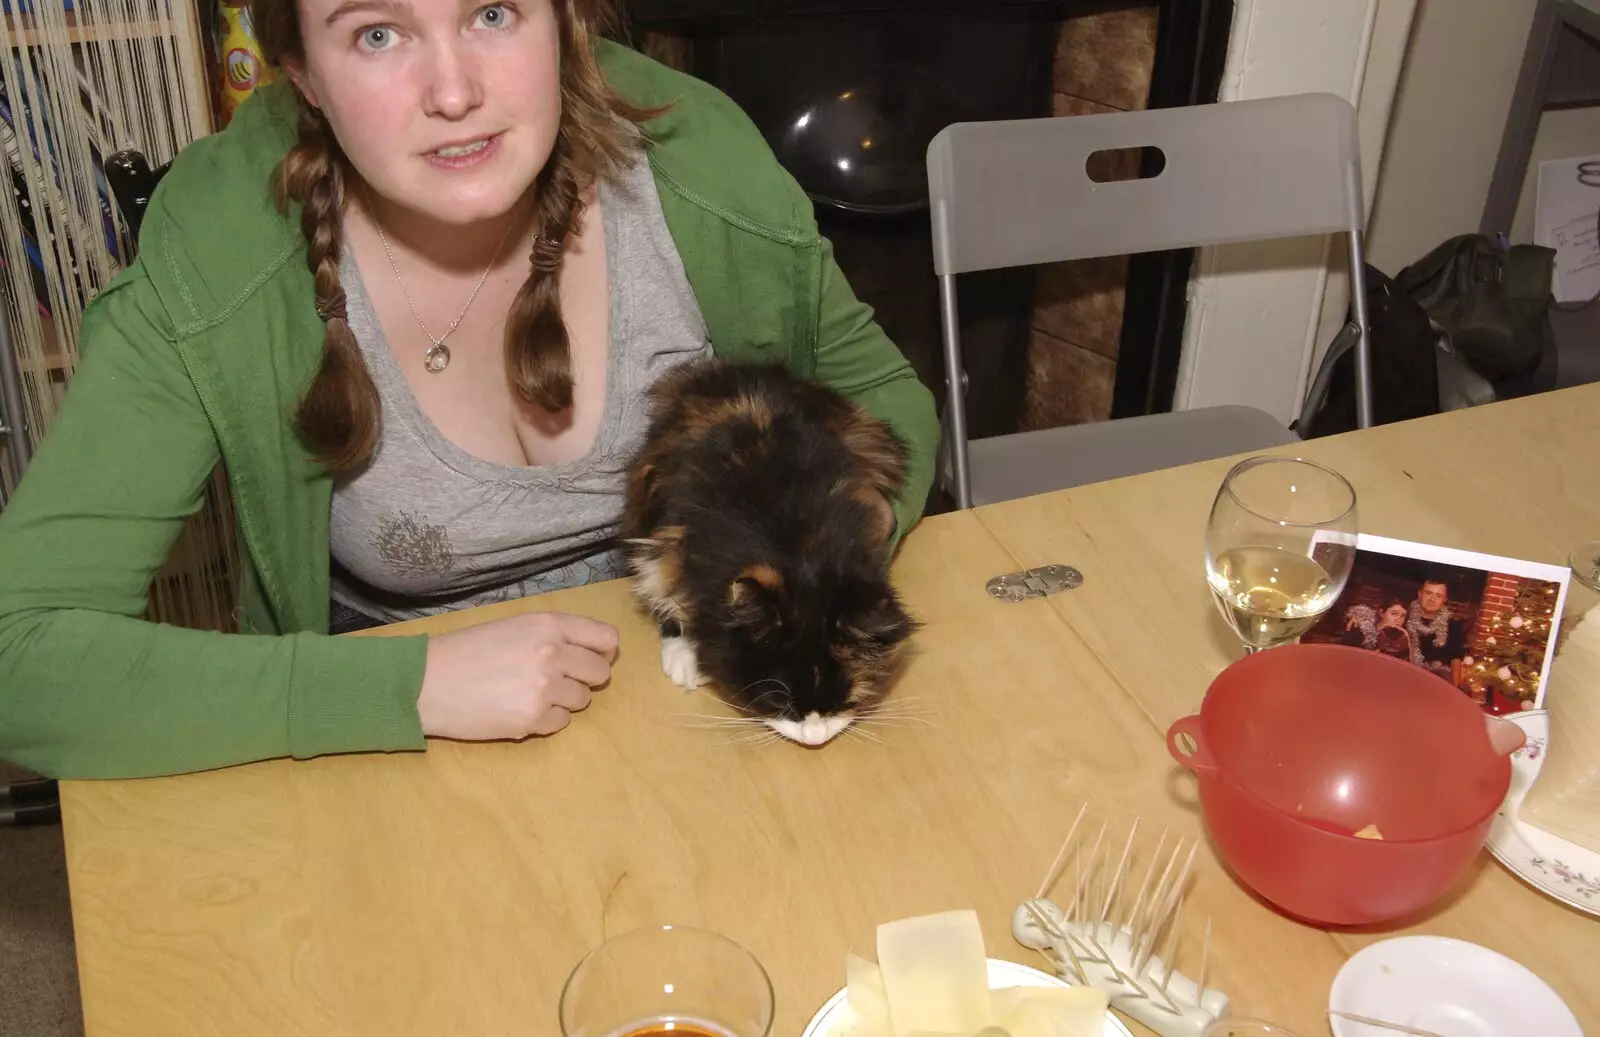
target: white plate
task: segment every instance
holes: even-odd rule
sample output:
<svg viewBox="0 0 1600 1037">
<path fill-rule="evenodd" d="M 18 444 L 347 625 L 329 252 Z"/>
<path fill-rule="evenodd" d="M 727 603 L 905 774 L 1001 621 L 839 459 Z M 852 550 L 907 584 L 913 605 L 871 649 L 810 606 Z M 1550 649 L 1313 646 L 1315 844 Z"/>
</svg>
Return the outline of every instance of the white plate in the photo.
<svg viewBox="0 0 1600 1037">
<path fill-rule="evenodd" d="M 1512 777 L 1507 796 L 1492 825 L 1486 847 L 1497 860 L 1519 878 L 1545 894 L 1580 911 L 1600 917 L 1600 855 L 1523 821 L 1517 815 L 1522 802 L 1537 778 L 1545 757 L 1549 731 L 1548 712 L 1541 710 L 1509 715 L 1505 718 L 1519 725 L 1527 735 L 1526 745 L 1512 754 Z"/>
<path fill-rule="evenodd" d="M 1435 936 L 1412 936 L 1387 940 L 1368 946 L 1350 958 L 1335 977 L 1330 996 L 1330 1009 L 1438 1033 L 1443 1037 L 1584 1037 L 1576 1019 L 1558 995 L 1534 973 L 1507 957 L 1476 944 Z M 1334 1037 L 1394 1037 L 1394 1031 L 1329 1016 Z"/>
<path fill-rule="evenodd" d="M 1067 987 L 1071 985 L 1058 977 L 1024 965 L 1000 959 L 988 958 L 988 982 L 991 990 L 1015 987 Z M 847 1019 L 847 988 L 842 988 L 821 1007 L 803 1031 L 802 1037 L 834 1037 Z M 1132 1037 L 1131 1033 L 1112 1012 L 1108 1011 L 1102 1037 Z"/>
</svg>

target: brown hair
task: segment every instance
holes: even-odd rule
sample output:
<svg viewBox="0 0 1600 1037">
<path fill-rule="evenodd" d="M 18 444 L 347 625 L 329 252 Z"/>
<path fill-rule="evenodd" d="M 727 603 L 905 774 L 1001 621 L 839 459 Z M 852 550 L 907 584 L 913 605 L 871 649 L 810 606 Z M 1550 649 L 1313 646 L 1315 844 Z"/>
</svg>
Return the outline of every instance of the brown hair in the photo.
<svg viewBox="0 0 1600 1037">
<path fill-rule="evenodd" d="M 555 147 L 535 183 L 537 231 L 529 276 L 512 305 L 505 326 L 505 362 L 510 383 L 523 401 L 553 412 L 571 405 L 572 382 L 568 333 L 561 314 L 557 276 L 568 235 L 583 217 L 582 190 L 595 179 L 611 174 L 626 155 L 629 122 L 638 125 L 658 113 L 630 105 L 608 86 L 592 51 L 592 41 L 616 23 L 612 0 L 551 0 L 560 30 L 561 115 Z M 294 415 L 298 432 L 319 462 L 338 472 L 358 467 L 370 457 L 379 436 L 380 398 L 346 319 L 346 303 L 338 272 L 343 239 L 342 214 L 347 175 L 346 161 L 324 117 L 301 97 L 298 141 L 276 168 L 273 181 L 280 205 L 299 203 L 301 227 L 307 242 L 307 264 L 315 279 L 316 310 L 326 325 L 321 365 Z M 265 58 L 272 66 L 301 51 L 298 0 L 251 0 L 251 16 Z"/>
</svg>

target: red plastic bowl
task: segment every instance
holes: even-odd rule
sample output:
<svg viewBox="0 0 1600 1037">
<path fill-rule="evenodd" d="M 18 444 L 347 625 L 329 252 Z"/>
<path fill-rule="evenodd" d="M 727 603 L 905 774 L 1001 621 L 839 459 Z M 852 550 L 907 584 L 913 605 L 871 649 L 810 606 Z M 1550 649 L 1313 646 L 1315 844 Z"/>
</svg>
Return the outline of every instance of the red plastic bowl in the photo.
<svg viewBox="0 0 1600 1037">
<path fill-rule="evenodd" d="M 1510 759 L 1492 749 L 1484 716 L 1468 698 L 1445 681 L 1405 662 L 1353 647 L 1317 644 L 1284 646 L 1249 655 L 1220 674 L 1208 689 L 1199 714 L 1181 718 L 1167 731 L 1168 752 L 1197 775 L 1203 814 L 1217 852 L 1240 880 L 1286 914 L 1324 926 L 1369 925 L 1420 912 L 1451 887 L 1477 856 L 1510 783 Z M 1359 838 L 1355 833 L 1374 828 L 1383 838 Z"/>
</svg>

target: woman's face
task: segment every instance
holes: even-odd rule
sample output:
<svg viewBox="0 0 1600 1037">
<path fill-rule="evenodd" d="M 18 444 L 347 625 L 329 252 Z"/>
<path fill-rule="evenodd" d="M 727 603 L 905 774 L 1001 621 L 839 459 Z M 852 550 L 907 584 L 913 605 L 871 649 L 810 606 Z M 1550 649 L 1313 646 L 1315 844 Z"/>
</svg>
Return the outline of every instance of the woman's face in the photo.
<svg viewBox="0 0 1600 1037">
<path fill-rule="evenodd" d="M 462 225 L 503 216 L 516 205 L 550 157 L 560 121 L 560 34 L 550 0 L 298 0 L 304 53 L 283 63 L 308 101 L 322 111 L 350 162 L 371 188 L 390 202 L 446 223 Z"/>
<path fill-rule="evenodd" d="M 1403 626 L 1409 610 L 1404 605 L 1394 604 L 1385 609 L 1382 615 L 1381 627 L 1399 627 Z"/>
</svg>

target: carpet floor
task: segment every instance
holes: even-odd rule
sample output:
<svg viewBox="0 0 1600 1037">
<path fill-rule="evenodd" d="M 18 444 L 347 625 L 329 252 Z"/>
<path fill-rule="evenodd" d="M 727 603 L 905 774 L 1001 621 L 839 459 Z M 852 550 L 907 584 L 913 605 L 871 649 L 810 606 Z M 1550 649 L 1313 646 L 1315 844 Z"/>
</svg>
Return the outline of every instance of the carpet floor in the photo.
<svg viewBox="0 0 1600 1037">
<path fill-rule="evenodd" d="M 55 824 L 23 827 L 0 826 L 0 1037 L 81 1037 L 84 1033 L 79 996 L 62 828 Z M 0 786 L 7 784 L 17 775 L 0 764 Z"/>
</svg>

